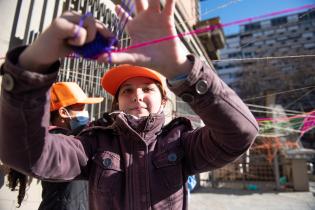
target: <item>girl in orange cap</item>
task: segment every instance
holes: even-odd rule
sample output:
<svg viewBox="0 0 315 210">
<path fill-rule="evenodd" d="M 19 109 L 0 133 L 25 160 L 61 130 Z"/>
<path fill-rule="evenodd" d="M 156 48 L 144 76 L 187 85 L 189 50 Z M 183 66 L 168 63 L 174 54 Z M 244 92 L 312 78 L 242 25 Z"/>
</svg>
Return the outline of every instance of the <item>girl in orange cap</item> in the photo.
<svg viewBox="0 0 315 210">
<path fill-rule="evenodd" d="M 174 20 L 175 0 L 167 0 L 161 9 L 160 0 L 135 0 L 137 15 L 131 18 L 120 6 L 115 7 L 121 19 L 129 19 L 126 29 L 130 36 L 132 46 L 124 51 L 119 50 L 104 54 L 97 58 L 99 62 L 111 62 L 117 64 L 130 64 L 134 66 L 119 66 L 108 71 L 102 79 L 102 85 L 108 92 L 116 97 L 116 111 L 101 121 L 113 120 L 110 126 L 104 126 L 100 123 L 85 130 L 75 137 L 47 133 L 48 125 L 49 102 L 45 96 L 57 75 L 59 66 L 58 59 L 64 57 L 71 52 L 72 46 L 80 46 L 93 40 L 97 31 L 105 37 L 111 36 L 105 26 L 91 16 L 85 16 L 83 27 L 79 27 L 80 17 L 77 13 L 68 12 L 59 18 L 31 45 L 26 48 L 18 48 L 8 53 L 7 60 L 2 69 L 6 86 L 2 85 L 2 93 L 0 123 L 0 157 L 3 162 L 27 174 L 43 179 L 54 181 L 80 179 L 89 179 L 90 210 L 108 209 L 187 209 L 187 176 L 221 167 L 241 156 L 251 145 L 258 131 L 257 123 L 247 107 L 231 89 L 219 79 L 211 67 L 205 64 L 196 55 L 187 55 L 181 47 L 180 39 L 176 35 Z M 188 119 L 177 117 L 166 126 L 163 108 L 165 101 L 163 83 L 151 68 L 167 78 L 168 87 L 179 97 L 186 101 L 205 123 L 205 127 L 193 129 Z M 167 40 L 156 44 L 153 40 Z M 11 130 L 20 130 L 18 134 Z M 19 151 L 19 156 L 12 155 Z"/>
<path fill-rule="evenodd" d="M 137 117 L 149 116 L 151 113 L 155 113 L 162 112 L 164 107 L 167 100 L 165 78 L 157 72 L 147 68 L 138 66 L 126 65 L 121 65 L 111 69 L 105 73 L 101 81 L 103 88 L 114 97 L 112 108 L 112 111 L 119 110 Z"/>
</svg>

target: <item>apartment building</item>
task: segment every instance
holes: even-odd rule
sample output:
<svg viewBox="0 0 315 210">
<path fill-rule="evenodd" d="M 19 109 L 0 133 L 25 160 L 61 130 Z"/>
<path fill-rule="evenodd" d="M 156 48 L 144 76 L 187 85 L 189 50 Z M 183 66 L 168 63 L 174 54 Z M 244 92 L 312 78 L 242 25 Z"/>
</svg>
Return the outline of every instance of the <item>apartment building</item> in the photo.
<svg viewBox="0 0 315 210">
<path fill-rule="evenodd" d="M 216 69 L 223 80 L 239 93 L 243 99 L 254 99 L 247 102 L 252 103 L 256 103 L 265 104 L 267 94 L 284 91 L 305 88 L 304 92 L 295 91 L 290 94 L 278 94 L 274 99 L 274 103 L 280 104 L 289 109 L 305 111 L 312 109 L 315 104 L 314 102 L 315 96 L 313 92 L 307 92 L 307 87 L 311 86 L 315 84 L 315 65 L 314 61 L 315 45 L 315 10 L 309 10 L 303 12 L 282 16 L 241 25 L 240 33 L 226 36 L 226 47 L 220 51 L 221 55 L 221 61 L 215 62 Z M 305 93 L 305 96 L 301 96 Z"/>
</svg>

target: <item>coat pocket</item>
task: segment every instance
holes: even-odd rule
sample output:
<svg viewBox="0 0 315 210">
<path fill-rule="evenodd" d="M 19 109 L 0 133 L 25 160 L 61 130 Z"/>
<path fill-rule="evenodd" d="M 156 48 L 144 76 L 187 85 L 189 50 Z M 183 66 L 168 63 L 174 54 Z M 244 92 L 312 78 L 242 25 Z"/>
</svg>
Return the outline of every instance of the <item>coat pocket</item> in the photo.
<svg viewBox="0 0 315 210">
<path fill-rule="evenodd" d="M 97 190 L 99 192 L 111 193 L 111 195 L 120 194 L 122 190 L 124 179 L 124 171 L 123 164 L 121 160 L 119 155 L 115 153 L 108 151 L 107 151 L 97 154 L 93 160 L 94 164 L 94 174 L 95 176 L 92 181 L 93 183 L 93 188 Z"/>
<path fill-rule="evenodd" d="M 180 188 L 183 184 L 183 180 L 182 165 L 183 153 L 182 149 L 178 146 L 170 148 L 169 148 L 163 152 L 160 152 L 155 155 L 153 159 L 153 165 L 155 166 L 156 172 L 161 180 L 163 180 L 163 183 L 167 189 L 172 190 Z"/>
</svg>

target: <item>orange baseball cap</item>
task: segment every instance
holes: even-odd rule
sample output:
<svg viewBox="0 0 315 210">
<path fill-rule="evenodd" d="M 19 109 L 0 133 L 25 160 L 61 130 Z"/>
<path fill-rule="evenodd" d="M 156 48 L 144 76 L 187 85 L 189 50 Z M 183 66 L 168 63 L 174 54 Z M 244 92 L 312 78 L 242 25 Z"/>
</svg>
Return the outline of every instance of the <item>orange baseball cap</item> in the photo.
<svg viewBox="0 0 315 210">
<path fill-rule="evenodd" d="M 120 65 L 112 68 L 105 72 L 105 73 L 101 80 L 102 87 L 114 97 L 116 93 L 121 85 L 127 80 L 131 78 L 138 77 L 145 77 L 158 81 L 162 86 L 164 92 L 166 90 L 165 77 L 156 71 L 143 67 L 124 64 L 125 65 Z"/>
<path fill-rule="evenodd" d="M 103 101 L 103 97 L 88 97 L 84 92 L 79 86 L 77 83 L 73 82 L 56 82 L 58 83 L 54 83 L 51 89 L 50 111 L 54 111 L 57 110 L 62 107 L 65 107 L 76 104 L 92 104 L 99 103 Z"/>
</svg>

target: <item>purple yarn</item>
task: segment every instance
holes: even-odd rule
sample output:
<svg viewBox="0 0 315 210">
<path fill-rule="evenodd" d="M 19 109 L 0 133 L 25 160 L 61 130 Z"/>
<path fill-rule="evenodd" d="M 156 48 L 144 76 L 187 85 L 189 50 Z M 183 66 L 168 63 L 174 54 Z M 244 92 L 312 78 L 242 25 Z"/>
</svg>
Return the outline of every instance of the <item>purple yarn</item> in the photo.
<svg viewBox="0 0 315 210">
<path fill-rule="evenodd" d="M 120 20 L 116 26 L 118 29 L 118 33 L 116 37 L 106 37 L 102 36 L 98 31 L 95 38 L 92 42 L 87 43 L 82 46 L 73 46 L 74 53 L 84 58 L 91 59 L 96 59 L 101 55 L 104 53 L 108 53 L 109 55 L 109 63 L 111 63 L 111 50 L 112 50 L 114 46 L 118 46 L 118 38 L 116 38 L 121 36 L 128 21 L 128 16 L 124 21 Z M 128 14 L 130 17 L 134 10 L 134 6 L 133 3 L 132 5 L 130 0 L 126 3 L 125 0 L 122 0 L 121 5 Z M 79 22 L 79 27 L 74 36 L 75 39 L 79 34 L 79 31 L 81 27 L 83 27 L 84 22 L 87 17 L 92 16 L 92 12 L 89 12 L 84 15 L 81 18 Z M 129 4 L 131 4 L 131 9 L 129 9 Z"/>
<path fill-rule="evenodd" d="M 93 59 L 97 59 L 101 54 L 106 53 L 110 53 L 113 47 L 118 45 L 118 41 L 116 37 L 106 37 L 102 36 L 99 32 L 97 32 L 94 40 L 81 46 L 73 46 L 72 49 L 74 50 L 75 54 L 77 54 L 84 58 Z M 89 12 L 82 16 L 79 23 L 79 28 L 77 32 L 75 33 L 74 38 L 78 37 L 80 27 L 83 27 L 84 21 L 87 17 L 92 15 L 93 14 Z"/>
<path fill-rule="evenodd" d="M 104 38 L 106 37 L 102 36 L 98 31 L 95 38 L 92 42 L 87 43 L 82 46 L 74 46 L 73 49 L 77 55 L 78 54 L 84 58 L 93 59 L 97 59 L 100 55 L 104 53 L 108 53 L 112 51 L 113 46 L 117 46 L 118 42 L 119 41 L 115 38 L 117 37 L 110 37 Z"/>
</svg>

